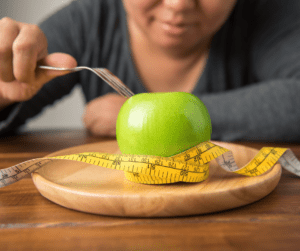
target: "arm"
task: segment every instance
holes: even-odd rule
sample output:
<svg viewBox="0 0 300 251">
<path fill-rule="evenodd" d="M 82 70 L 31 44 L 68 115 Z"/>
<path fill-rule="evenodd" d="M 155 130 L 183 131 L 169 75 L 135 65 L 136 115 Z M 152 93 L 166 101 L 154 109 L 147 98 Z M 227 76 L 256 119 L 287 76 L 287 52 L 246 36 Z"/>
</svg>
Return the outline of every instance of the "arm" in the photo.
<svg viewBox="0 0 300 251">
<path fill-rule="evenodd" d="M 249 70 L 252 76 L 255 81 L 250 85 L 237 89 L 219 93 L 200 96 L 201 100 L 205 103 L 211 115 L 213 130 L 212 139 L 226 141 L 242 140 L 261 141 L 288 141 L 286 142 L 300 141 L 300 97 L 299 99 L 300 90 L 300 2 L 295 0 L 285 1 L 280 0 L 270 1 L 260 1 L 251 21 L 253 26 L 253 31 L 249 38 L 251 40 Z"/>
<path fill-rule="evenodd" d="M 300 93 L 300 81 L 296 80 L 283 80 L 279 79 L 262 82 L 257 85 L 253 85 L 224 93 L 225 94 L 215 94 L 205 95 L 200 98 L 207 107 L 211 117 L 212 123 L 212 139 L 224 141 L 246 140 L 255 141 L 300 141 L 300 132 L 299 128 L 300 122 L 300 100 L 297 93 Z"/>
</svg>

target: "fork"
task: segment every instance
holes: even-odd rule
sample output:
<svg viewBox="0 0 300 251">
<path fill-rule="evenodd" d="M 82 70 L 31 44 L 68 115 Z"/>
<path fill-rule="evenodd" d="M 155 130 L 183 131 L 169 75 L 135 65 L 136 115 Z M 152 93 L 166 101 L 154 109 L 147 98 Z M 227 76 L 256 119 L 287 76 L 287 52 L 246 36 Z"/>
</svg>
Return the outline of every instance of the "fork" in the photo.
<svg viewBox="0 0 300 251">
<path fill-rule="evenodd" d="M 75 71 L 87 70 L 91 71 L 96 74 L 96 75 L 102 79 L 114 89 L 121 95 L 128 98 L 134 95 L 134 93 L 117 77 L 107 69 L 105 68 L 91 68 L 83 66 L 76 67 L 72 68 L 62 68 L 47 66 L 41 66 L 41 65 L 37 68 L 49 70 L 70 71 L 74 72 Z"/>
</svg>

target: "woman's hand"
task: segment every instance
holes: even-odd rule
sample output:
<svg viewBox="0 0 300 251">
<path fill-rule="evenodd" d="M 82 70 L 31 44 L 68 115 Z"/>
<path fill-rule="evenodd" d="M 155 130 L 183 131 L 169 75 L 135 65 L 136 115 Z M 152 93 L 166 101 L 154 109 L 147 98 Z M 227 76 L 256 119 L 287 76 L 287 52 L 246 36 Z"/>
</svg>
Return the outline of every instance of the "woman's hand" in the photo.
<svg viewBox="0 0 300 251">
<path fill-rule="evenodd" d="M 36 94 L 45 83 L 56 77 L 69 73 L 70 72 L 62 72 L 37 69 L 37 64 L 50 65 L 60 67 L 75 67 L 77 64 L 76 60 L 70 55 L 59 53 L 48 55 L 47 46 L 48 46 L 46 37 L 39 27 L 35 25 L 18 22 L 6 17 L 0 20 L 0 109 L 13 103 L 29 100 Z"/>
<path fill-rule="evenodd" d="M 123 97 L 118 94 L 113 94 L 111 93 L 95 99 L 88 103 L 85 109 L 85 112 L 83 118 L 83 122 L 86 128 L 93 134 L 97 136 L 105 136 L 116 137 L 116 123 L 118 115 L 120 109 L 124 103 L 128 98 Z"/>
</svg>

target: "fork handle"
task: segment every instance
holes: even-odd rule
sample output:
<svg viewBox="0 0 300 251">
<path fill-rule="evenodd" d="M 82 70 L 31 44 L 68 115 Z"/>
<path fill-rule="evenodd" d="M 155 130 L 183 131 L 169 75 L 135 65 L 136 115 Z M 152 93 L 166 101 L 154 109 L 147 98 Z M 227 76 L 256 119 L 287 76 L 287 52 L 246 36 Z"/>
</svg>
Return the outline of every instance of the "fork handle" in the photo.
<svg viewBox="0 0 300 251">
<path fill-rule="evenodd" d="M 38 68 L 43 69 L 49 70 L 53 70 L 68 71 L 79 71 L 83 69 L 69 68 L 62 68 L 49 66 L 45 66 L 39 65 Z"/>
</svg>

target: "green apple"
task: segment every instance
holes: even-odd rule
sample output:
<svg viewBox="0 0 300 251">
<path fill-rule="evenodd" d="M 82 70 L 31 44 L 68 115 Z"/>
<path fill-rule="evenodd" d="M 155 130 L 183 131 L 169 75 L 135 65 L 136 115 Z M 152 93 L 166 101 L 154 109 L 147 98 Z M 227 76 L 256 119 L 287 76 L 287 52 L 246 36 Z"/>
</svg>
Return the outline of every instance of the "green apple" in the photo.
<svg viewBox="0 0 300 251">
<path fill-rule="evenodd" d="M 199 98 L 192 94 L 184 92 L 167 92 L 165 93 L 144 93 L 135 95 L 130 98 L 124 103 L 119 112 L 116 125 L 116 135 L 119 148 L 123 154 L 150 155 L 168 157 L 182 152 L 200 143 L 211 139 L 212 128 L 209 114 L 207 108 Z"/>
</svg>

